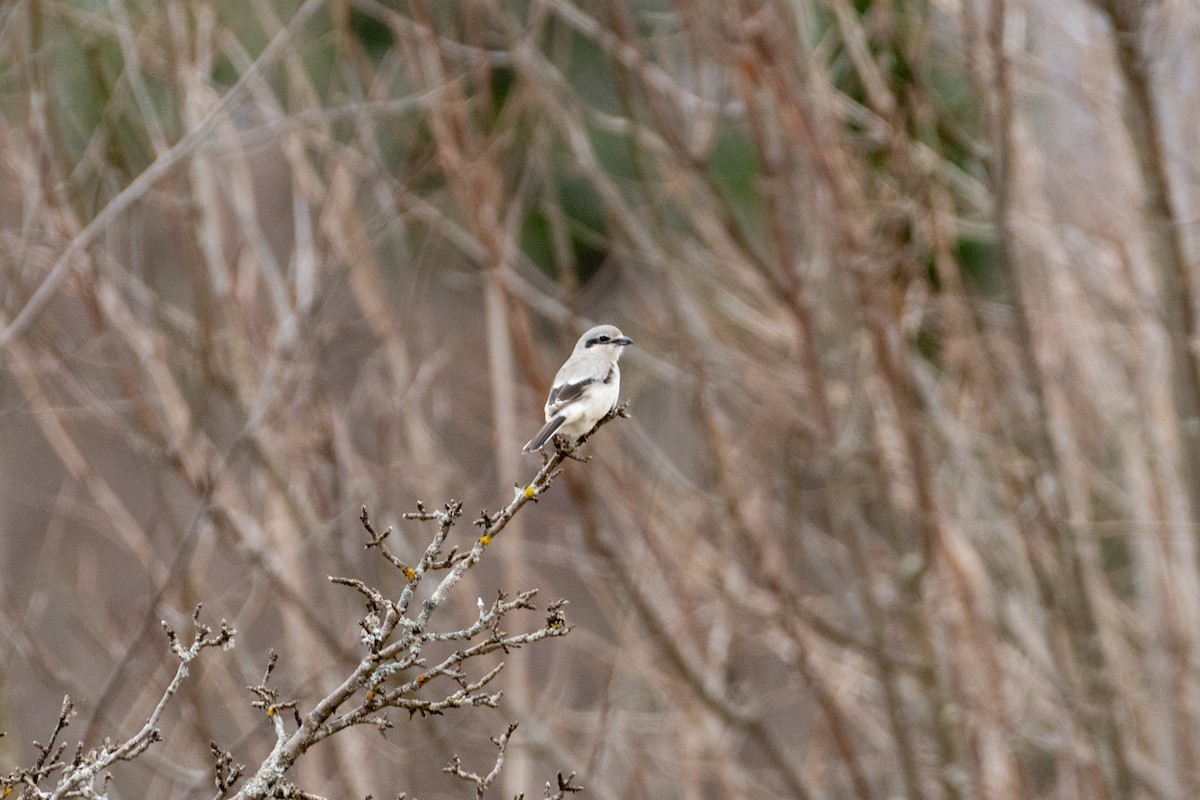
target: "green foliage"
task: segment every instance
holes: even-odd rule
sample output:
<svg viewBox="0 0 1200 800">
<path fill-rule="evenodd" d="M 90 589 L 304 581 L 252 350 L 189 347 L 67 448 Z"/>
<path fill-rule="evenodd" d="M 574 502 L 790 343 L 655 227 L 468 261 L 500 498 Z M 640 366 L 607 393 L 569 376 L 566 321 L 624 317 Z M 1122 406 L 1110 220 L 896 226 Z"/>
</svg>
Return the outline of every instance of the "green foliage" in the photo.
<svg viewBox="0 0 1200 800">
<path fill-rule="evenodd" d="M 374 63 L 379 64 L 390 49 L 395 44 L 390 28 L 374 16 L 363 13 L 352 7 L 349 14 L 349 22 L 352 31 L 365 51 Z"/>
<path fill-rule="evenodd" d="M 563 178 L 555 187 L 560 211 L 565 219 L 571 259 L 579 279 L 584 282 L 597 271 L 608 256 L 606 228 L 600 199 L 589 183 L 580 178 Z M 548 275 L 556 277 L 563 265 L 556 264 L 555 251 L 550 220 L 543 210 L 536 208 L 527 215 L 522 229 L 520 242 L 522 251 Z"/>
<path fill-rule="evenodd" d="M 962 274 L 972 288 L 984 295 L 997 296 L 1001 294 L 1003 287 L 1000 280 L 999 270 L 1001 266 L 997 243 L 989 239 L 962 237 L 956 243 L 956 257 Z"/>
<path fill-rule="evenodd" d="M 709 173 L 731 211 L 743 228 L 756 234 L 765 234 L 768 229 L 768 213 L 761 190 L 762 170 L 756 147 L 744 128 L 739 126 L 727 125 L 721 130 L 707 159 Z"/>
</svg>

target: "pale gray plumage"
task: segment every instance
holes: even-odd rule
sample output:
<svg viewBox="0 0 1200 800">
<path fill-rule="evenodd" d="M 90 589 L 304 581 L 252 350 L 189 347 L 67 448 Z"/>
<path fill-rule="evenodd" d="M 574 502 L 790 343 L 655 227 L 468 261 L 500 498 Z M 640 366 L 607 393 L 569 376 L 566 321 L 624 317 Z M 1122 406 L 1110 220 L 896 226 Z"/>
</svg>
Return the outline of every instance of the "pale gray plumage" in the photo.
<svg viewBox="0 0 1200 800">
<path fill-rule="evenodd" d="M 532 452 L 541 448 L 555 435 L 563 436 L 573 443 L 589 431 L 616 406 L 619 395 L 620 371 L 617 363 L 624 348 L 634 342 L 613 325 L 601 325 L 588 330 L 578 341 L 571 355 L 557 373 L 545 405 L 546 425 L 523 447 L 523 452 Z"/>
</svg>

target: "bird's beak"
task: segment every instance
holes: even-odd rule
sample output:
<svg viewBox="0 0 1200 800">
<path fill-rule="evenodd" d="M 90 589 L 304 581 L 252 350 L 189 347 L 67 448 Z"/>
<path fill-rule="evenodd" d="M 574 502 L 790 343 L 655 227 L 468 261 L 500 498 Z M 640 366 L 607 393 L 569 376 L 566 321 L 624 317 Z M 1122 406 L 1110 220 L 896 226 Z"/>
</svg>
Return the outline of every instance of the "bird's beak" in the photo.
<svg viewBox="0 0 1200 800">
<path fill-rule="evenodd" d="M 617 345 L 626 346 L 631 345 L 634 343 L 632 339 L 628 337 L 622 336 L 622 337 L 615 339 L 612 343 Z"/>
</svg>

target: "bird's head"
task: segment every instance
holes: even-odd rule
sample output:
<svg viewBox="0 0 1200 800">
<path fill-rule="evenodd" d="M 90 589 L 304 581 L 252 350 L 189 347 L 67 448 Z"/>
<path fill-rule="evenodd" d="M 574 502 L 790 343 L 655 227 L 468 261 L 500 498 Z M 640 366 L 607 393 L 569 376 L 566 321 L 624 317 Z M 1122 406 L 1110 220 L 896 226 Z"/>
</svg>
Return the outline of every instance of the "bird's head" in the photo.
<svg viewBox="0 0 1200 800">
<path fill-rule="evenodd" d="M 619 357 L 624 347 L 633 344 L 633 340 L 622 333 L 615 325 L 599 325 L 584 333 L 575 346 L 575 353 L 587 351 L 600 353 L 611 356 L 615 360 Z"/>
</svg>

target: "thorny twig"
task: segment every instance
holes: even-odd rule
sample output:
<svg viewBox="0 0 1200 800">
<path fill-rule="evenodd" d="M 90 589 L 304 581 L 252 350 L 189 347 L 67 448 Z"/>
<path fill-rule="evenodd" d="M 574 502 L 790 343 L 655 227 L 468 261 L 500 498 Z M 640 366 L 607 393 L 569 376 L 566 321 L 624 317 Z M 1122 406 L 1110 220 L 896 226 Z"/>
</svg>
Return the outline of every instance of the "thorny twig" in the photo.
<svg viewBox="0 0 1200 800">
<path fill-rule="evenodd" d="M 502 693 L 484 691 L 503 669 L 503 661 L 472 681 L 461 668 L 467 660 L 499 651 L 507 653 L 526 644 L 569 633 L 561 600 L 550 604 L 543 626 L 527 633 L 507 634 L 499 624 L 513 610 L 533 610 L 536 590 L 523 591 L 511 599 L 501 591 L 489 606 L 480 601 L 478 617 L 470 624 L 453 631 L 429 631 L 430 619 L 466 573 L 522 507 L 549 488 L 566 458 L 577 458 L 577 450 L 602 424 L 627 413 L 624 405 L 611 412 L 573 446 L 558 442 L 528 485 L 516 487 L 512 501 L 495 516 L 484 511 L 476 523 L 482 531 L 468 552 L 441 552 L 463 505 L 454 500 L 433 511 L 418 502 L 416 511 L 403 514 L 404 519 L 437 522 L 436 534 L 415 565 L 408 565 L 385 544 L 392 529 L 377 533 L 364 506 L 359 520 L 368 534 L 367 548 L 376 549 L 405 579 L 396 599 L 356 578 L 331 577 L 330 581 L 353 588 L 365 598 L 367 610 L 359 624 L 367 654 L 348 678 L 303 717 L 295 700 L 283 700 L 269 682 L 279 659 L 272 651 L 260 683 L 246 688 L 257 698 L 250 704 L 270 718 L 277 738 L 272 752 L 234 797 L 321 800 L 282 778 L 299 754 L 330 735 L 359 724 L 372 724 L 383 733 L 392 725 L 383 713 L 389 707 L 422 716 L 442 714 L 445 709 L 474 706 L 496 707 Z M 232 647 L 236 631 L 222 620 L 217 631 L 201 623 L 199 604 L 191 615 L 195 634 L 188 645 L 163 621 L 171 652 L 179 659 L 179 667 L 141 730 L 117 745 L 107 739 L 102 746 L 85 751 L 81 743 L 69 761 L 64 759 L 66 744 L 59 741 L 75 710 L 68 696 L 47 744 L 34 743 L 38 753 L 35 764 L 0 777 L 0 798 L 20 789 L 19 800 L 58 800 L 71 797 L 104 797 L 110 775 L 106 770 L 116 762 L 134 760 L 162 738 L 158 726 L 163 711 L 188 674 L 189 665 L 205 647 Z M 212 741 L 214 800 L 227 797 L 247 769 Z M 463 771 L 457 759 L 446 771 L 476 782 L 480 798 L 500 770 L 515 723 L 496 742 L 499 752 L 494 768 L 484 777 Z M 421 655 L 424 644 L 434 642 L 468 642 L 430 667 Z M 414 616 L 409 611 L 420 583 L 430 571 L 446 572 Z M 434 700 L 414 696 L 439 678 L 450 678 L 458 688 Z M 559 773 L 557 797 L 579 790 Z M 385 686 L 390 679 L 416 667 L 420 669 L 398 685 Z M 48 790 L 40 785 L 57 774 L 59 782 Z M 293 724 L 290 732 L 281 712 L 290 710 Z"/>
<path fill-rule="evenodd" d="M 350 675 L 306 714 L 300 716 L 292 703 L 280 703 L 265 681 L 252 689 L 259 697 L 255 705 L 266 709 L 274 724 L 277 745 L 236 796 L 240 800 L 275 797 L 285 773 L 303 752 L 329 736 L 356 725 L 375 725 L 383 734 L 392 726 L 386 716 L 387 709 L 404 709 L 411 716 L 438 715 L 451 708 L 478 706 L 496 707 L 502 693 L 485 690 L 504 667 L 503 661 L 473 680 L 461 669 L 466 661 L 495 652 L 508 651 L 547 638 L 566 635 L 570 630 L 563 613 L 565 600 L 550 604 L 543 626 L 527 633 L 509 634 L 500 628 L 500 620 L 514 610 L 532 610 L 535 590 L 526 591 L 509 600 L 503 593 L 489 606 L 480 601 L 477 620 L 455 631 L 430 631 L 430 620 L 469 569 L 479 562 L 486 548 L 525 505 L 549 488 L 567 458 L 575 458 L 579 447 L 604 424 L 627 413 L 627 404 L 614 409 L 572 447 L 557 443 L 531 481 L 515 488 L 513 498 L 498 514 L 483 513 L 475 523 L 482 531 L 467 552 L 443 551 L 454 524 L 462 514 L 463 504 L 453 499 L 435 510 L 418 501 L 415 511 L 403 514 L 404 519 L 437 523 L 434 536 L 419 558 L 410 565 L 386 545 L 391 529 L 378 532 L 364 506 L 359 519 L 368 535 L 367 548 L 375 549 L 403 576 L 404 584 L 394 598 L 358 579 L 330 576 L 331 582 L 350 587 L 363 596 L 367 608 L 359 623 L 366 654 Z M 434 642 L 471 642 L 430 665 L 423 656 L 424 645 Z M 433 699 L 417 696 L 437 680 L 448 678 L 458 687 Z M 417 609 L 412 608 L 420 586 L 430 572 L 444 573 Z M 277 711 L 287 707 L 295 712 L 295 728 L 289 732 Z"/>
<path fill-rule="evenodd" d="M 457 754 L 453 756 L 451 762 L 443 771 L 461 779 L 475 783 L 477 800 L 481 800 L 489 787 L 498 775 L 503 766 L 508 744 L 511 736 L 518 726 L 516 722 L 509 724 L 505 733 L 498 737 L 493 737 L 492 741 L 497 746 L 498 752 L 495 762 L 488 774 L 481 776 L 476 773 L 467 771 L 462 768 L 461 761 Z"/>
<path fill-rule="evenodd" d="M 545 785 L 544 796 L 547 800 L 564 800 L 567 793 L 575 793 L 583 791 L 583 787 L 573 783 L 575 776 L 574 772 L 564 778 L 561 770 L 556 777 L 556 786 L 552 786 L 549 782 Z"/>
<path fill-rule="evenodd" d="M 214 760 L 214 782 L 217 792 L 213 800 L 218 800 L 225 797 L 244 773 L 245 765 L 235 762 L 232 753 L 221 749 L 215 741 L 210 741 L 210 751 Z"/>
<path fill-rule="evenodd" d="M 225 649 L 232 647 L 236 631 L 223 620 L 217 632 L 200 622 L 201 605 L 197 605 L 192 615 L 194 634 L 191 644 L 185 646 L 173 629 L 163 622 L 171 650 L 180 661 L 175 675 L 164 691 L 143 727 L 123 742 L 115 743 L 106 739 L 103 745 L 86 751 L 80 742 L 69 764 L 62 760 L 65 744 L 54 745 L 73 714 L 73 704 L 69 697 L 64 698 L 62 709 L 49 743 L 43 745 L 35 743 L 39 755 L 33 767 L 16 770 L 0 778 L 0 796 L 6 796 L 20 786 L 22 800 L 58 800 L 69 797 L 103 797 L 105 785 L 110 778 L 107 770 L 117 762 L 134 760 L 162 738 L 158 723 L 167 704 L 175 695 L 189 671 L 189 665 L 205 648 L 218 647 Z M 42 789 L 39 785 L 56 773 L 60 773 L 54 788 Z"/>
</svg>

